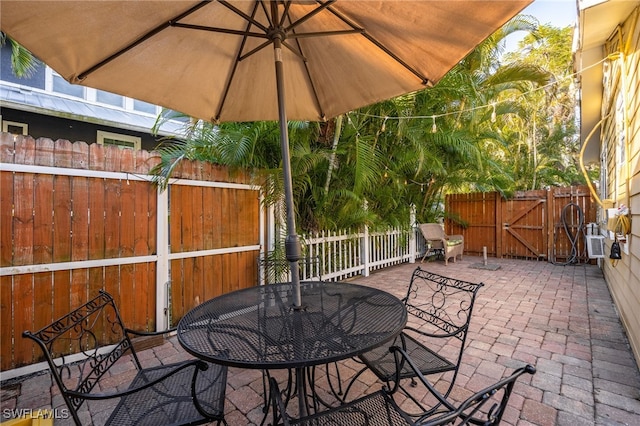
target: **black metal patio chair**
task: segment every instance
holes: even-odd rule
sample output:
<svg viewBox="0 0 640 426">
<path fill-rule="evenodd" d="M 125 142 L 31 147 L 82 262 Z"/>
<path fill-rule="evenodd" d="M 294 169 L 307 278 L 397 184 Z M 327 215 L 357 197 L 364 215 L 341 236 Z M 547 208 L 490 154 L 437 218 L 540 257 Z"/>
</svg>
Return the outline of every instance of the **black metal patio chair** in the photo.
<svg viewBox="0 0 640 426">
<path fill-rule="evenodd" d="M 389 346 L 397 345 L 407 352 L 417 367 L 417 371 L 426 376 L 442 373 L 451 374 L 445 378 L 449 384 L 443 395 L 448 396 L 454 384 L 459 371 L 468 333 L 477 292 L 483 285 L 455 279 L 432 273 L 418 267 L 413 273 L 404 302 L 409 315 L 409 321 L 400 336 L 388 345 L 377 348 L 358 356 L 364 366 L 351 380 L 344 394 L 345 401 L 351 387 L 362 373 L 369 369 L 390 388 L 390 383 L 397 378 L 394 356 L 388 350 Z M 400 380 L 412 379 L 411 384 L 415 386 L 416 371 L 407 365 L 402 365 L 399 376 Z M 421 411 L 421 405 L 399 382 L 398 387 L 411 397 Z"/>
<path fill-rule="evenodd" d="M 22 336 L 34 340 L 42 350 L 53 377 L 76 424 L 83 425 L 79 411 L 85 401 L 108 400 L 118 401 L 105 424 L 120 425 L 157 425 L 200 424 L 210 422 L 226 423 L 224 419 L 224 406 L 226 389 L 227 367 L 194 360 L 143 368 L 132 342 L 132 336 L 157 336 L 169 332 L 138 332 L 125 327 L 112 296 L 101 290 L 95 298 L 36 332 L 24 331 Z M 131 374 L 132 380 L 117 391 L 105 391 L 103 387 L 110 388 L 103 381 L 112 367 L 128 353 L 137 370 Z M 70 351 L 76 354 L 67 355 Z"/>
<path fill-rule="evenodd" d="M 450 425 L 466 425 L 470 424 L 487 426 L 496 425 L 500 423 L 517 379 L 524 373 L 535 374 L 536 370 L 533 366 L 527 365 L 516 370 L 510 375 L 476 393 L 457 405 L 442 394 L 421 374 L 417 366 L 402 348 L 395 346 L 389 349 L 400 373 L 405 368 L 412 369 L 419 384 L 425 387 L 420 399 L 429 399 L 435 402 L 436 409 L 429 409 L 422 413 L 410 414 L 404 411 L 394 399 L 399 379 L 394 380 L 395 386 L 390 389 L 385 386 L 380 390 L 345 404 L 300 418 L 292 418 L 288 413 L 276 381 L 271 380 L 270 396 L 272 407 L 274 425 L 332 425 L 385 426 L 412 425 L 427 426 Z"/>
</svg>

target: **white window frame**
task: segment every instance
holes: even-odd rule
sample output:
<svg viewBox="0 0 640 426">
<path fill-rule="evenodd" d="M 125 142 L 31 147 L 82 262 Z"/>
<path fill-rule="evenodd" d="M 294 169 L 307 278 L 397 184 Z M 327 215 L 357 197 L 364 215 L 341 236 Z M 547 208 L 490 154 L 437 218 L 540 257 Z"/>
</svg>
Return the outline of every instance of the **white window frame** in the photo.
<svg viewBox="0 0 640 426">
<path fill-rule="evenodd" d="M 127 142 L 133 143 L 134 147 L 132 148 L 127 147 L 123 146 L 118 146 L 123 149 L 128 149 L 141 150 L 141 138 L 134 136 L 122 134 L 109 132 L 98 130 L 97 133 L 97 143 L 104 146 L 104 139 L 114 139 L 122 141 Z"/>
<path fill-rule="evenodd" d="M 17 122 L 2 120 L 2 132 L 9 132 L 9 126 L 13 126 L 18 127 L 22 129 L 22 135 L 28 135 L 28 124 L 19 122 Z"/>
</svg>

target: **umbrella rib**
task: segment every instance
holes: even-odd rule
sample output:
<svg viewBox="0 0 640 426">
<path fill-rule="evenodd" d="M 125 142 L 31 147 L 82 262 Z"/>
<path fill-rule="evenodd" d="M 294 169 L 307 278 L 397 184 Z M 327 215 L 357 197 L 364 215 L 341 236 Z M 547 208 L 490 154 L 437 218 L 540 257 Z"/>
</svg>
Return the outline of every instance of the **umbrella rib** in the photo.
<svg viewBox="0 0 640 426">
<path fill-rule="evenodd" d="M 321 5 L 315 9 L 289 25 L 284 32 L 288 33 L 300 24 L 305 22 L 317 14 L 324 10 L 329 8 L 329 6 L 337 0 L 330 0 L 324 3 L 318 2 Z M 284 18 L 283 20 L 282 22 L 284 22 Z"/>
<path fill-rule="evenodd" d="M 288 34 L 286 38 L 293 38 L 297 39 L 327 36 L 341 35 L 358 34 L 363 34 L 366 32 L 362 29 L 354 29 L 352 30 L 344 30 L 326 31 L 302 33 L 298 33 Z"/>
<path fill-rule="evenodd" d="M 117 58 L 127 52 L 169 27 L 177 21 L 191 14 L 210 3 L 210 1 L 202 1 L 189 9 L 166 22 L 157 26 L 133 42 L 109 56 L 105 59 L 94 65 L 77 75 L 77 80 L 84 80 L 89 75 Z"/>
<path fill-rule="evenodd" d="M 281 18 L 279 23 L 279 27 L 283 27 L 284 25 L 284 23 L 287 17 L 289 17 L 288 13 L 291 5 L 292 3 L 291 1 L 287 1 L 283 3 L 285 7 Z"/>
<path fill-rule="evenodd" d="M 248 22 L 254 25 L 259 28 L 266 33 L 270 30 L 256 20 L 255 20 L 253 16 L 250 16 L 224 0 L 219 0 L 219 4 L 223 5 L 244 19 Z"/>
<path fill-rule="evenodd" d="M 253 32 L 237 30 L 215 27 L 208 27 L 199 25 L 176 23 L 174 23 L 170 26 L 181 28 L 199 30 L 220 33 L 252 37 L 261 38 L 265 38 L 268 36 L 266 34 L 262 33 Z"/>
<path fill-rule="evenodd" d="M 326 115 L 322 109 L 322 105 L 318 96 L 318 91 L 316 90 L 316 86 L 313 82 L 313 78 L 311 78 L 311 71 L 309 68 L 309 64 L 305 59 L 304 64 L 304 68 L 307 73 L 307 77 L 309 80 L 309 84 L 311 84 L 311 89 L 313 92 L 313 98 L 316 102 L 316 106 L 320 113 L 320 117 L 324 120 L 326 119 Z M 295 42 L 298 46 L 298 51 L 301 53 L 299 54 L 304 56 L 304 52 L 302 50 L 299 39 L 294 37 Z"/>
<path fill-rule="evenodd" d="M 215 117 L 215 121 L 219 121 L 226 99 L 230 90 L 230 87 L 235 75 L 238 65 L 242 58 L 241 54 L 245 47 L 248 36 L 249 30 L 251 27 L 257 12 L 257 3 L 252 10 L 251 19 L 247 23 L 245 34 L 239 47 L 238 52 L 226 85 L 225 86 L 224 92 L 221 98 L 221 102 Z"/>
<path fill-rule="evenodd" d="M 423 75 L 417 70 L 410 65 L 394 53 L 388 48 L 368 33 L 365 30 L 362 34 L 365 38 L 376 46 L 409 71 L 422 80 L 422 84 L 427 85 L 429 84 L 429 79 Z M 345 23 L 355 29 L 359 28 L 352 21 L 341 13 L 337 11 L 331 7 L 327 7 L 328 12 L 329 11 Z"/>
<path fill-rule="evenodd" d="M 246 53 L 238 58 L 238 61 L 241 61 L 256 53 L 272 43 L 272 40 L 268 40 L 266 41 L 250 51 Z"/>
</svg>

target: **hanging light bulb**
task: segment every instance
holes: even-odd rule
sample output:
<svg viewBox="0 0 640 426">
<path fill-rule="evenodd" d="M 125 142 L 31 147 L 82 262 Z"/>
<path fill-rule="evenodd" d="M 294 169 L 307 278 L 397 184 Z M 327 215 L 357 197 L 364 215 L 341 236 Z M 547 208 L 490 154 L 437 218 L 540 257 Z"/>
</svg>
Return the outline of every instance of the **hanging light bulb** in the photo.
<svg viewBox="0 0 640 426">
<path fill-rule="evenodd" d="M 433 123 L 431 132 L 434 133 L 438 132 L 437 131 L 437 127 L 435 119 L 435 116 L 432 116 Z"/>
<path fill-rule="evenodd" d="M 491 122 L 494 123 L 496 122 L 496 113 L 495 104 L 492 104 L 493 110 L 491 114 Z"/>
<path fill-rule="evenodd" d="M 380 132 L 382 133 L 383 132 L 386 130 L 386 122 L 388 118 L 389 117 L 385 117 L 383 122 L 381 128 Z"/>
</svg>

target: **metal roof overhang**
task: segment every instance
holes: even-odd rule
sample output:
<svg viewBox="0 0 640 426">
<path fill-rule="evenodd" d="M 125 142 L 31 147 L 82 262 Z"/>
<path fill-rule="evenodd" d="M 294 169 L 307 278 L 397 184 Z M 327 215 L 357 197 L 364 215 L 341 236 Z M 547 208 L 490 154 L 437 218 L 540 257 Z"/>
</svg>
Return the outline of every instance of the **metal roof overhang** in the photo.
<svg viewBox="0 0 640 426">
<path fill-rule="evenodd" d="M 37 90 L 33 90 L 23 87 L 0 83 L 0 101 L 3 107 L 46 115 L 102 125 L 150 134 L 157 118 L 118 109 L 63 97 Z M 161 136 L 179 136 L 182 132 L 183 124 L 169 121 L 164 124 L 157 133 Z"/>
<path fill-rule="evenodd" d="M 602 80 L 603 76 L 602 67 L 598 62 L 603 60 L 605 56 L 604 45 L 614 32 L 617 26 L 622 24 L 640 2 L 625 0 L 578 0 L 578 28 L 576 40 L 574 67 L 579 74 L 580 96 L 580 111 L 581 127 L 580 134 L 581 144 L 588 143 L 584 157 L 585 164 L 599 162 L 599 147 L 600 129 L 596 130 L 587 142 L 587 138 L 601 119 L 601 112 L 603 88 Z"/>
</svg>

